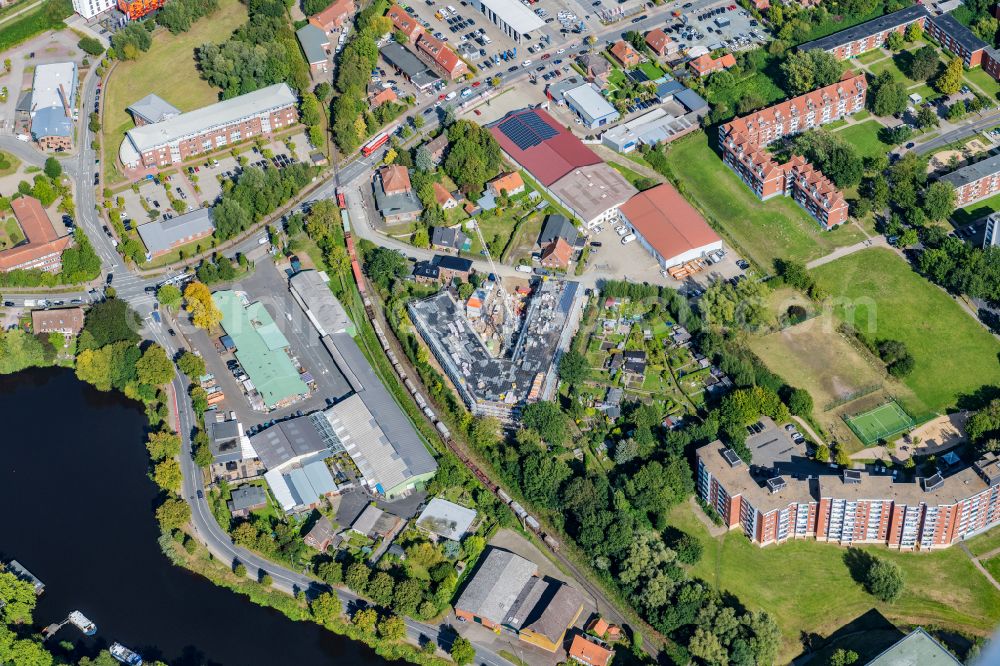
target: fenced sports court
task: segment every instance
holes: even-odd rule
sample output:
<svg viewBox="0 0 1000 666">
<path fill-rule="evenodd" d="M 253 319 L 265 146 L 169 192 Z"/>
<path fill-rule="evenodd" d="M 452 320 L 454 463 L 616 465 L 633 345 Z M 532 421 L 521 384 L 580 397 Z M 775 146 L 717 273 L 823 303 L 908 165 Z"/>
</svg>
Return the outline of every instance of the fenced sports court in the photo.
<svg viewBox="0 0 1000 666">
<path fill-rule="evenodd" d="M 913 427 L 917 424 L 912 417 L 894 400 L 889 401 L 872 409 L 852 416 L 843 416 L 844 420 L 851 429 L 865 445 L 869 446 Z"/>
</svg>

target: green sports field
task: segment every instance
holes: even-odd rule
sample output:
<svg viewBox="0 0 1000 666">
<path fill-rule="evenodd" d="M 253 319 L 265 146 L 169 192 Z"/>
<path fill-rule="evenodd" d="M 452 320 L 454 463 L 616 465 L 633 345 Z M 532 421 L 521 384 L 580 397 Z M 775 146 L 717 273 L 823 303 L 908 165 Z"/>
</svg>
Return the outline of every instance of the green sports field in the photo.
<svg viewBox="0 0 1000 666">
<path fill-rule="evenodd" d="M 890 401 L 871 410 L 852 416 L 844 416 L 848 425 L 866 446 L 895 435 L 914 426 L 915 422 L 896 401 Z"/>
</svg>

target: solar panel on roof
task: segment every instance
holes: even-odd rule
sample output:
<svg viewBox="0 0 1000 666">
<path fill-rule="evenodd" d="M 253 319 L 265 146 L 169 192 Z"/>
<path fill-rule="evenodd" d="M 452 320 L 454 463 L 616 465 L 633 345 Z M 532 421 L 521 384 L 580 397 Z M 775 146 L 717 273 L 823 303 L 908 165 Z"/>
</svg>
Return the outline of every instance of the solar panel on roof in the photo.
<svg viewBox="0 0 1000 666">
<path fill-rule="evenodd" d="M 528 113 L 512 117 L 502 122 L 499 126 L 500 131 L 510 139 L 521 151 L 538 145 L 544 141 L 557 135 L 558 131 L 550 126 L 535 113 Z"/>
</svg>

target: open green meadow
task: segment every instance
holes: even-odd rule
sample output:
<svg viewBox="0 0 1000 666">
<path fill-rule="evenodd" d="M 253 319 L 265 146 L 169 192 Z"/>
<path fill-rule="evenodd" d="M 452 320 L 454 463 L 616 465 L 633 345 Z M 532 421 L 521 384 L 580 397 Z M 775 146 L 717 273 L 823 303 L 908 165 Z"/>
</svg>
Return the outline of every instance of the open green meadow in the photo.
<svg viewBox="0 0 1000 666">
<path fill-rule="evenodd" d="M 914 398 L 902 400 L 904 408 L 918 419 L 927 412 L 941 412 L 955 405 L 959 396 L 972 393 L 982 386 L 1000 384 L 1000 366 L 997 362 L 1000 343 L 946 293 L 913 271 L 907 263 L 892 250 L 875 248 L 860 251 L 814 269 L 812 273 L 818 283 L 832 298 L 835 316 L 851 323 L 860 330 L 877 339 L 903 340 L 915 360 L 914 371 L 902 381 L 914 392 Z"/>
<path fill-rule="evenodd" d="M 952 215 L 952 219 L 957 226 L 964 226 L 972 223 L 995 212 L 1000 209 L 1000 194 L 999 194 L 971 204 L 963 208 L 959 208 L 954 211 Z"/>
<path fill-rule="evenodd" d="M 880 155 L 886 155 L 893 146 L 884 143 L 879 139 L 878 134 L 883 127 L 877 120 L 869 120 L 864 122 L 850 125 L 836 131 L 836 135 L 853 145 L 862 157 L 874 157 Z"/>
</svg>

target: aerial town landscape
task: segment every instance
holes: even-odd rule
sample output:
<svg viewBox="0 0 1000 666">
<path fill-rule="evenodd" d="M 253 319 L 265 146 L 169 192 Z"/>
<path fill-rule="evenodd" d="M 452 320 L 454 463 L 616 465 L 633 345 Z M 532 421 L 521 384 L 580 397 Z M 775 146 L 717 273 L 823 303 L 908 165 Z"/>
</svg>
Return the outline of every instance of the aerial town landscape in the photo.
<svg viewBox="0 0 1000 666">
<path fill-rule="evenodd" d="M 993 636 L 1000 621 L 1000 6 L 983 0 L 326 0 L 5 0 L 0 3 L 0 396 L 7 457 L 0 480 L 0 665 L 415 664 L 675 666 L 1000 664 Z"/>
</svg>

